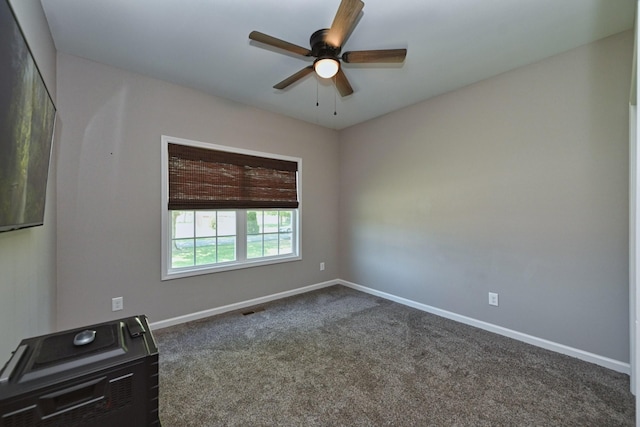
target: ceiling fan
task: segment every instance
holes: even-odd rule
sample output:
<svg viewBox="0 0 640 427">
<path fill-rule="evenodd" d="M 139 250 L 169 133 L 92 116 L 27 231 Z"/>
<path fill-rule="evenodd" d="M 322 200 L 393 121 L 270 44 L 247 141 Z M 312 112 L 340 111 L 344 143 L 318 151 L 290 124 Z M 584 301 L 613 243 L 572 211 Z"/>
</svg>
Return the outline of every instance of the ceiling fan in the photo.
<svg viewBox="0 0 640 427">
<path fill-rule="evenodd" d="M 355 26 L 358 17 L 365 4 L 362 0 L 342 0 L 330 29 L 321 29 L 313 33 L 310 38 L 311 50 L 268 35 L 257 31 L 252 31 L 249 35 L 249 39 L 262 43 L 302 56 L 315 58 L 313 65 L 306 67 L 273 86 L 277 89 L 284 89 L 314 71 L 319 77 L 332 79 L 342 97 L 352 94 L 353 90 L 347 78 L 342 69 L 341 62 L 346 63 L 402 63 L 406 57 L 407 49 L 366 50 L 345 52 L 340 55 L 343 44 Z"/>
</svg>

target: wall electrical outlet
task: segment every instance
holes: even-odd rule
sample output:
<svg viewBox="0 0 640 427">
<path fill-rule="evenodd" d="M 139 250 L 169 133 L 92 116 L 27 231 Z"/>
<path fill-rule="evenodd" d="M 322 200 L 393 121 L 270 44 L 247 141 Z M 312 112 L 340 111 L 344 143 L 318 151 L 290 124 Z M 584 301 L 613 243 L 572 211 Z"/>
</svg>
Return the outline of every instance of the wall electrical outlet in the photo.
<svg viewBox="0 0 640 427">
<path fill-rule="evenodd" d="M 123 310 L 123 297 L 114 297 L 116 298 L 112 298 L 112 311 L 118 311 Z"/>
<path fill-rule="evenodd" d="M 489 305 L 496 306 L 498 306 L 499 305 L 498 300 L 498 295 L 497 293 L 489 292 L 488 295 L 488 301 Z"/>
<path fill-rule="evenodd" d="M 322 262 L 320 264 L 320 271 L 324 271 L 325 269 L 325 264 L 326 263 Z"/>
</svg>

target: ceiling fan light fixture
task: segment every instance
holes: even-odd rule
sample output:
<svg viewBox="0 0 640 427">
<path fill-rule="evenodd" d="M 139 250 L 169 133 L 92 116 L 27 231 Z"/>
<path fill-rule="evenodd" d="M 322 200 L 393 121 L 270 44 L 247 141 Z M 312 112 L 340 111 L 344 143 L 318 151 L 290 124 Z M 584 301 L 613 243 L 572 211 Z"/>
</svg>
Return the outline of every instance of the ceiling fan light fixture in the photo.
<svg viewBox="0 0 640 427">
<path fill-rule="evenodd" d="M 326 79 L 331 78 L 336 75 L 339 70 L 339 62 L 334 58 L 321 58 L 316 60 L 314 64 L 314 69 L 318 76 Z"/>
</svg>

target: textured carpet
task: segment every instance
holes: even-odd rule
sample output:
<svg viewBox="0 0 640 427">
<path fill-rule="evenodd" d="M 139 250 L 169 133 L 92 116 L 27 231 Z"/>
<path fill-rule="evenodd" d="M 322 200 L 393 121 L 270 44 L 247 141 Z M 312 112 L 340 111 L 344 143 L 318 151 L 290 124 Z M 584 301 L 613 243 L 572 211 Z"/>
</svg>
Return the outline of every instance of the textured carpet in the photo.
<svg viewBox="0 0 640 427">
<path fill-rule="evenodd" d="M 621 426 L 634 426 L 634 397 L 629 393 L 629 377 L 603 368 L 340 286 L 329 288 L 265 304 L 250 315 L 234 312 L 153 332 L 160 346 L 160 415 L 163 427 L 202 426 Z"/>
</svg>

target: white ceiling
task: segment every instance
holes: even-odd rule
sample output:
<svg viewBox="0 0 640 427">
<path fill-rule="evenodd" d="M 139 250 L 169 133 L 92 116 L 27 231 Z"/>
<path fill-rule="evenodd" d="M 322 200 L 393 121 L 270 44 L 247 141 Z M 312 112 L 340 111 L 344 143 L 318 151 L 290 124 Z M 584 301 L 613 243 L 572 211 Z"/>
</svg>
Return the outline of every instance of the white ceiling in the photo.
<svg viewBox="0 0 640 427">
<path fill-rule="evenodd" d="M 501 73 L 633 27 L 636 0 L 367 0 L 357 26 L 343 47 L 343 51 L 375 49 L 408 48 L 407 58 L 402 65 L 345 65 L 344 70 L 355 92 L 342 99 L 332 85 L 312 74 L 283 91 L 272 89 L 273 85 L 309 64 L 311 60 L 282 52 L 248 40 L 248 33 L 256 30 L 304 47 L 309 47 L 309 37 L 316 30 L 330 27 L 341 0 L 41 0 L 57 50 L 200 90 L 218 96 L 331 128 L 341 129 Z M 321 105 L 316 107 L 316 95 Z"/>
</svg>

